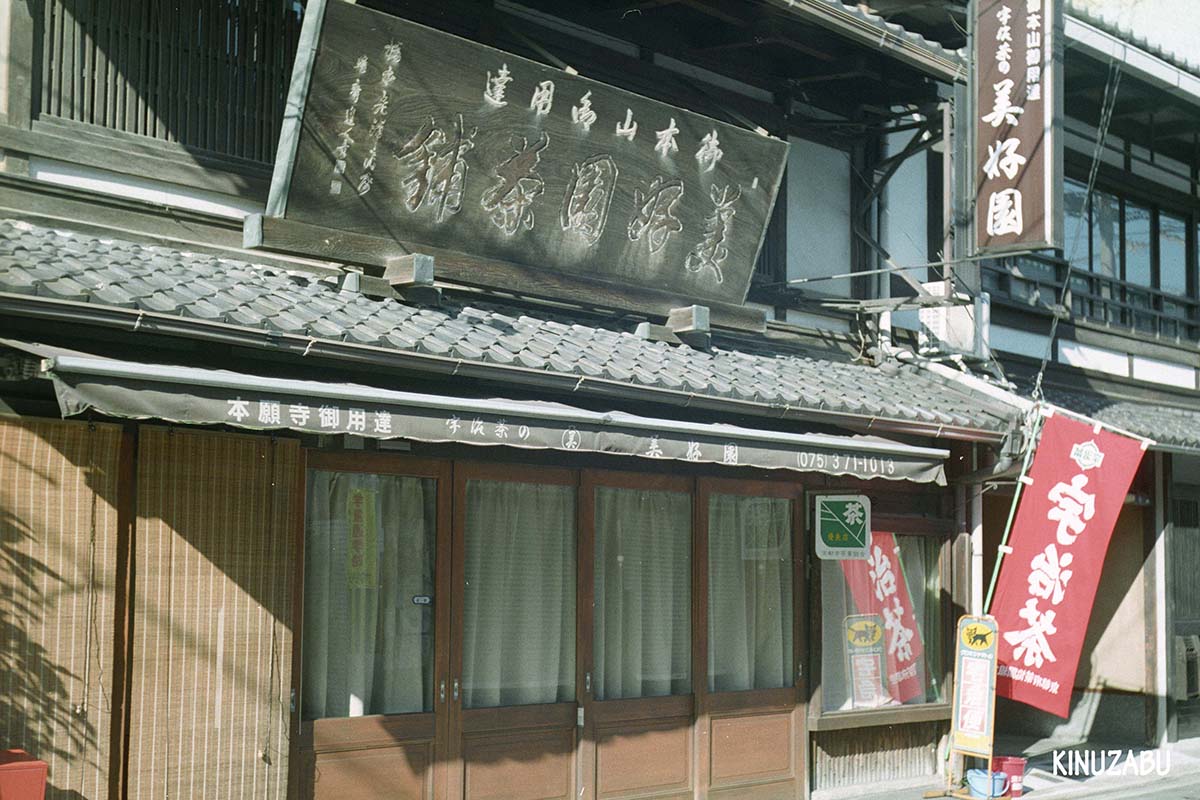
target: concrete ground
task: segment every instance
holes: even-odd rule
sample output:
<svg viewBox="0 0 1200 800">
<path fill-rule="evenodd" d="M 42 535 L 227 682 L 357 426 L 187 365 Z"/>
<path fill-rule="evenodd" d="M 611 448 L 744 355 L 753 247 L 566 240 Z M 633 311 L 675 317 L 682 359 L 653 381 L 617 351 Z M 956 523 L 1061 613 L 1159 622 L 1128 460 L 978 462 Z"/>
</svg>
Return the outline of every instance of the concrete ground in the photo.
<svg viewBox="0 0 1200 800">
<path fill-rule="evenodd" d="M 997 752 L 1024 752 L 1028 759 L 1023 796 L 1043 800 L 1116 800 L 1120 798 L 1151 798 L 1165 800 L 1200 800 L 1200 739 L 1191 739 L 1172 744 L 1162 749 L 1142 748 L 1133 750 L 1133 763 L 1129 762 L 1129 748 L 1092 743 L 1062 749 L 1079 751 L 1081 756 L 1060 755 L 1056 766 L 1055 757 L 1056 743 L 1050 740 L 1010 742 L 997 741 Z M 860 786 L 857 791 L 830 790 L 813 793 L 814 800 L 840 800 L 851 796 L 861 800 L 920 800 L 924 792 L 944 788 L 944 779 L 876 787 L 871 793 L 863 793 Z M 1078 774 L 1081 763 L 1100 768 L 1113 764 L 1115 750 L 1120 750 L 1115 766 L 1097 775 Z"/>
</svg>

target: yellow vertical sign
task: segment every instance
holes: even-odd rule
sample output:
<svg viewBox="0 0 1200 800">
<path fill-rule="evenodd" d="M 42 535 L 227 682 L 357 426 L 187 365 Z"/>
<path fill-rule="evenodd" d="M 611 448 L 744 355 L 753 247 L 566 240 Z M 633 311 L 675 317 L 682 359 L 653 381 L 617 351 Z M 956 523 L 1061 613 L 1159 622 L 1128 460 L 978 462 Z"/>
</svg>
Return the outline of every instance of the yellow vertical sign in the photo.
<svg viewBox="0 0 1200 800">
<path fill-rule="evenodd" d="M 355 488 L 350 491 L 347 502 L 348 530 L 347 555 L 347 584 L 350 589 L 376 588 L 378 584 L 377 529 L 376 520 L 376 493 L 372 490 L 359 488 Z"/>
<path fill-rule="evenodd" d="M 992 753 L 996 679 L 998 630 L 995 619 L 989 616 L 962 616 L 957 627 L 955 680 L 951 737 L 951 748 L 961 753 L 990 759 Z"/>
</svg>

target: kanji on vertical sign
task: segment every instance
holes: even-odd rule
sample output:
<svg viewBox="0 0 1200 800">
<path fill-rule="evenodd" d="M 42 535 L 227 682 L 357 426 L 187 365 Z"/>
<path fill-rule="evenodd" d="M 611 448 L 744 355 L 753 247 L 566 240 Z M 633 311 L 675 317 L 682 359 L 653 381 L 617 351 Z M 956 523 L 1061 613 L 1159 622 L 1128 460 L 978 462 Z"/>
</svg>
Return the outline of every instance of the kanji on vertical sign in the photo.
<svg viewBox="0 0 1200 800">
<path fill-rule="evenodd" d="M 1077 667 L 1108 544 L 1143 453 L 1143 442 L 1055 414 L 1046 419 L 1013 525 L 1009 545 L 1012 550 L 1003 560 L 991 611 L 1000 629 L 997 693 L 1067 718 Z"/>
<path fill-rule="evenodd" d="M 887 691 L 895 702 L 902 703 L 924 695 L 923 641 L 894 535 L 890 533 L 872 532 L 871 545 L 867 560 L 848 560 L 840 561 L 858 613 L 878 615 L 883 620 Z"/>
<path fill-rule="evenodd" d="M 1060 70 L 1053 49 L 1061 0 L 979 0 L 975 4 L 975 118 L 971 127 L 975 136 L 975 189 L 976 242 L 981 252 L 1061 247 L 1060 201 L 1061 193 L 1061 146 L 1056 140 L 1054 124 Z"/>
</svg>

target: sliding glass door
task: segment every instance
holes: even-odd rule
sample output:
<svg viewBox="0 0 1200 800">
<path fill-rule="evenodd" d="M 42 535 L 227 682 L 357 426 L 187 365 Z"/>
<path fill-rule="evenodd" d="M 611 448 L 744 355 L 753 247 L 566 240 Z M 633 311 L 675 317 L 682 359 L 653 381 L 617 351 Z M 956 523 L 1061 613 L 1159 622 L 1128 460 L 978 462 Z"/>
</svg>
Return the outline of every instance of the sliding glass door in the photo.
<svg viewBox="0 0 1200 800">
<path fill-rule="evenodd" d="M 577 766 L 576 629 L 577 517 L 575 472 L 462 464 L 456 468 L 456 506 L 453 583 L 455 601 L 451 660 L 452 756 L 450 796 L 473 798 L 575 798 L 580 777 Z"/>
<path fill-rule="evenodd" d="M 581 492 L 584 526 L 584 551 L 588 553 L 583 626 L 592 632 L 583 641 L 590 651 L 586 654 L 585 691 L 586 742 L 582 754 L 597 797 L 622 798 L 664 793 L 690 796 L 694 786 L 693 600 L 691 480 L 676 477 L 600 472 L 584 474 Z"/>
<path fill-rule="evenodd" d="M 303 607 L 299 691 L 298 780 L 303 798 L 433 797 L 448 716 L 448 708 L 438 697 L 447 665 L 449 604 L 438 602 L 448 596 L 449 493 L 438 490 L 449 482 L 449 465 L 418 460 L 309 452 L 304 537 Z"/>
<path fill-rule="evenodd" d="M 797 622 L 805 617 L 797 602 L 801 559 L 796 535 L 798 503 L 797 488 L 788 484 L 701 479 L 698 489 L 698 551 L 706 563 L 700 571 L 707 609 L 705 679 L 698 689 L 698 723 L 704 744 L 699 750 L 700 770 L 708 796 L 740 796 L 746 792 L 776 790 L 784 796 L 797 796 L 803 781 L 803 696 L 796 666 L 801 658 Z"/>
<path fill-rule="evenodd" d="M 462 462 L 436 462 L 384 456 L 310 453 L 304 541 L 302 642 L 297 658 L 299 796 L 338 800 L 379 797 L 619 800 L 735 796 L 753 792 L 792 797 L 802 787 L 803 693 L 799 679 L 804 593 L 799 590 L 798 487 L 793 484 Z"/>
</svg>

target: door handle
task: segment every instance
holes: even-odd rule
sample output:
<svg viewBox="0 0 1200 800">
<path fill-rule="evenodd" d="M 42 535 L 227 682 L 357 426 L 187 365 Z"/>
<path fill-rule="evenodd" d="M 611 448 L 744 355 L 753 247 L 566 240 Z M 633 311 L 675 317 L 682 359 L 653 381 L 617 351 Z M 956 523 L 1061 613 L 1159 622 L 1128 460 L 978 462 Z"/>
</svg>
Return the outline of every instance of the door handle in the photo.
<svg viewBox="0 0 1200 800">
<path fill-rule="evenodd" d="M 443 678 L 439 683 L 439 702 L 444 703 L 446 699 L 446 684 Z"/>
<path fill-rule="evenodd" d="M 460 682 L 457 678 L 453 680 L 452 691 L 452 696 L 454 701 L 457 702 L 460 696 Z"/>
</svg>

